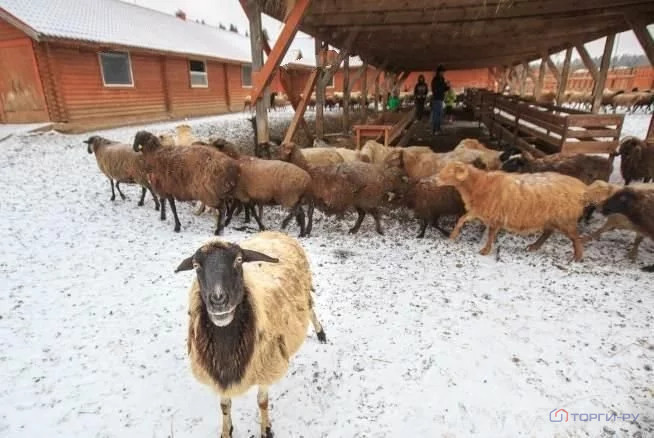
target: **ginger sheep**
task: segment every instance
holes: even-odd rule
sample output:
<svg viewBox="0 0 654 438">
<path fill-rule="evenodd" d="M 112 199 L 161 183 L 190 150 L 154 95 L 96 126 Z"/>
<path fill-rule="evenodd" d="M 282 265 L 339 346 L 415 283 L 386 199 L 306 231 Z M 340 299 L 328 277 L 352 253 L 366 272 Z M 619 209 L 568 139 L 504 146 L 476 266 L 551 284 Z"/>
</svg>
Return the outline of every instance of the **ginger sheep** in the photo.
<svg viewBox="0 0 654 438">
<path fill-rule="evenodd" d="M 617 154 L 621 156 L 621 173 L 626 185 L 628 185 L 633 181 L 641 180 L 646 183 L 654 180 L 654 144 L 649 144 L 635 137 L 626 137 L 621 142 Z"/>
<path fill-rule="evenodd" d="M 184 147 L 175 146 L 171 147 L 163 147 L 157 137 L 146 131 L 141 131 L 136 134 L 133 145 L 134 151 L 142 151 L 145 162 L 149 170 L 148 177 L 153 189 L 161 198 L 161 219 L 165 221 L 165 199 L 169 201 L 175 222 L 175 232 L 179 232 L 181 227 L 176 209 L 175 199 L 182 201 L 190 201 L 197 200 L 210 207 L 218 209 L 218 215 L 215 233 L 219 234 L 222 229 L 222 220 L 225 203 L 238 183 L 239 167 L 237 162 L 213 148 L 204 146 Z"/>
<path fill-rule="evenodd" d="M 423 238 L 425 234 L 427 226 L 430 224 L 446 236 L 449 236 L 449 232 L 440 227 L 438 222 L 441 216 L 454 216 L 459 217 L 465 213 L 465 208 L 459 192 L 453 187 L 449 186 L 439 186 L 436 175 L 431 177 L 421 179 L 413 184 L 409 190 L 406 197 L 406 203 L 407 207 L 413 210 L 416 218 L 421 222 L 421 227 L 419 231 L 418 238 Z"/>
<path fill-rule="evenodd" d="M 114 181 L 116 181 L 115 186 L 122 200 L 127 199 L 120 189 L 120 183 L 140 184 L 142 191 L 138 206 L 143 206 L 146 190 L 149 190 L 153 198 L 156 210 L 160 208 L 159 202 L 148 181 L 146 166 L 142 155 L 135 153 L 129 145 L 114 142 L 99 136 L 93 136 L 83 142 L 88 145 L 87 152 L 90 154 L 94 153 L 99 168 L 104 175 L 109 179 L 112 193 L 111 201 L 115 201 Z"/>
<path fill-rule="evenodd" d="M 604 202 L 602 209 L 602 213 L 606 215 L 621 214 L 627 217 L 631 223 L 635 225 L 642 234 L 654 240 L 654 190 L 640 190 L 628 187 L 620 190 Z M 654 265 L 650 265 L 642 269 L 648 272 L 654 272 Z"/>
<path fill-rule="evenodd" d="M 311 320 L 320 342 L 326 342 L 326 337 L 313 308 L 311 271 L 305 252 L 297 241 L 281 233 L 266 232 L 258 234 L 239 245 L 214 239 L 207 242 L 190 257 L 183 260 L 175 272 L 195 270 L 196 274 L 189 291 L 189 319 L 187 345 L 193 375 L 200 382 L 210 387 L 219 394 L 222 414 L 222 438 L 232 437 L 231 398 L 244 394 L 253 386 L 258 386 L 257 400 L 261 417 L 261 438 L 273 437 L 268 408 L 268 387 L 286 375 L 291 358 L 303 344 Z"/>
<path fill-rule="evenodd" d="M 587 195 L 587 186 L 576 178 L 551 172 L 528 174 L 511 174 L 499 171 L 486 172 L 460 162 L 450 162 L 438 174 L 439 185 L 450 185 L 456 188 L 461 195 L 467 212 L 458 221 L 451 235 L 452 240 L 456 239 L 467 221 L 478 219 L 488 227 L 488 241 L 481 251 L 482 256 L 489 254 L 498 231 L 504 229 L 519 233 L 543 232 L 540 238 L 528 248 L 532 251 L 539 249 L 555 230 L 562 232 L 572 241 L 574 249 L 574 260 L 579 261 L 583 256 L 583 246 L 577 230 L 577 222 L 587 205 L 595 201 Z"/>
</svg>

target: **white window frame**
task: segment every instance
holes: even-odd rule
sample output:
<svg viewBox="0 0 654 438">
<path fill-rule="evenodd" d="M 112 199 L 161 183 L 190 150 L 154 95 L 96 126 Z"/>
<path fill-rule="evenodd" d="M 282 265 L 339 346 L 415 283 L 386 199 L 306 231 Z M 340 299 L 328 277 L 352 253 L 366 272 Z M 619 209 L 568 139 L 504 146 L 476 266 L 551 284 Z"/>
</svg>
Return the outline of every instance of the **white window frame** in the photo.
<svg viewBox="0 0 654 438">
<path fill-rule="evenodd" d="M 98 59 L 102 80 L 104 87 L 111 88 L 134 88 L 134 78 L 132 65 L 131 54 L 129 51 L 121 51 L 115 50 L 113 51 L 102 51 L 98 52 Z M 105 82 L 104 71 L 102 60 L 102 54 L 110 54 L 113 53 L 117 53 L 126 54 L 128 60 L 131 84 L 108 84 Z"/>
<path fill-rule="evenodd" d="M 206 60 L 194 59 L 188 59 L 189 79 L 191 89 L 192 88 L 208 88 L 209 86 L 208 68 Z M 192 77 L 193 73 L 199 74 L 201 72 L 193 72 L 191 69 L 191 62 L 199 62 L 203 63 L 204 67 L 204 72 L 205 84 L 193 84 Z"/>
<path fill-rule="evenodd" d="M 253 71 L 252 66 L 251 64 L 245 64 L 241 65 L 241 87 L 244 88 L 252 88 L 253 77 L 252 75 Z M 243 71 L 247 66 L 250 70 L 250 85 L 248 85 L 244 84 L 244 78 Z"/>
</svg>

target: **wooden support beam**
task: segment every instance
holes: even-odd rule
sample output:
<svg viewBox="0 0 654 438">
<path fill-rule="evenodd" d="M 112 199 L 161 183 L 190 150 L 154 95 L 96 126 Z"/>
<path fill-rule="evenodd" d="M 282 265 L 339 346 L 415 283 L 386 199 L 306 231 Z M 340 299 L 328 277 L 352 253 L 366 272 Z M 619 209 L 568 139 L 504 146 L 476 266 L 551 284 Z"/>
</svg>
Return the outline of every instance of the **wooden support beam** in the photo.
<svg viewBox="0 0 654 438">
<path fill-rule="evenodd" d="M 301 101 L 301 97 L 292 86 L 292 81 L 290 72 L 284 68 L 280 68 L 280 81 L 284 90 L 288 96 L 291 105 L 296 113 L 297 113 Z M 302 116 L 299 120 L 299 125 L 303 130 L 308 138 L 311 140 L 312 139 L 312 135 L 308 125 L 305 119 Z"/>
<path fill-rule="evenodd" d="M 547 55 L 545 59 L 548 67 L 550 71 L 555 78 L 558 84 L 560 84 L 561 80 L 561 74 L 556 65 L 554 64 L 549 55 Z"/>
<path fill-rule="evenodd" d="M 287 131 L 284 139 L 284 143 L 288 143 L 292 141 L 298 126 L 304 119 L 303 117 L 312 95 L 313 91 L 318 79 L 319 73 L 319 69 L 314 69 L 308 79 L 302 92 L 302 96 L 296 109 L 295 114 Z"/>
<path fill-rule="evenodd" d="M 572 51 L 572 46 L 566 50 L 564 62 L 557 90 L 556 102 L 560 107 L 563 103 L 564 97 L 570 70 L 570 66 Z"/>
<path fill-rule="evenodd" d="M 250 0 L 247 6 L 248 15 L 250 27 L 250 35 L 252 63 L 252 71 L 260 71 L 263 66 L 263 36 L 261 10 L 258 2 Z M 260 144 L 269 142 L 268 114 L 267 109 L 268 102 L 264 99 L 257 99 L 256 101 L 252 95 L 256 110 L 256 123 L 257 139 Z"/>
<path fill-rule="evenodd" d="M 328 68 L 323 71 L 319 80 L 319 86 L 326 86 L 331 80 L 333 76 L 339 69 L 345 58 L 350 56 L 350 50 L 356 40 L 357 34 L 358 36 L 358 31 L 355 29 L 349 33 L 348 39 L 346 40 L 345 47 L 341 49 L 335 61 Z M 323 64 L 322 67 L 326 67 Z"/>
<path fill-rule="evenodd" d="M 520 67 L 519 88 L 519 93 L 521 97 L 525 97 L 525 84 L 527 76 L 527 67 L 526 69 L 523 62 Z"/>
<path fill-rule="evenodd" d="M 650 144 L 654 144 L 654 115 L 650 115 L 650 122 L 647 134 L 645 140 Z"/>
<path fill-rule="evenodd" d="M 367 114 L 368 94 L 367 73 L 368 69 L 368 65 L 365 61 L 361 68 L 362 75 L 361 84 L 361 90 L 362 98 L 361 107 L 362 123 L 364 122 Z"/>
<path fill-rule="evenodd" d="M 350 99 L 350 70 L 349 65 L 350 57 L 346 56 L 343 62 L 343 102 L 342 121 L 342 125 L 343 133 L 347 134 L 349 130 L 349 121 Z"/>
<path fill-rule="evenodd" d="M 375 97 L 374 95 L 374 109 L 375 113 L 379 112 L 379 106 L 380 84 L 380 79 L 382 72 L 380 69 L 375 77 L 374 90 Z"/>
<path fill-rule="evenodd" d="M 594 82 L 598 82 L 598 77 L 599 75 L 597 66 L 595 65 L 584 44 L 577 44 L 575 47 L 586 68 L 588 69 L 590 75 L 591 75 Z"/>
<path fill-rule="evenodd" d="M 600 66 L 598 80 L 595 84 L 595 88 L 593 97 L 592 108 L 592 113 L 598 113 L 601 106 L 606 79 L 607 78 L 615 39 L 615 33 L 607 35 L 604 50 Z"/>
<path fill-rule="evenodd" d="M 326 48 L 321 40 L 315 37 L 315 48 L 316 62 L 319 74 L 316 85 L 316 90 L 315 127 L 315 133 L 316 139 L 322 140 L 324 137 L 324 115 L 325 93 L 326 83 L 319 79 L 324 75 L 323 69 L 325 62 L 326 52 Z"/>
<path fill-rule="evenodd" d="M 651 65 L 654 66 L 654 42 L 650 33 L 647 27 L 648 21 L 644 20 L 632 13 L 625 16 L 627 22 L 632 29 L 649 60 Z"/>
<path fill-rule="evenodd" d="M 395 85 L 393 89 L 395 91 L 401 92 L 401 88 L 404 83 L 409 76 L 410 75 L 410 71 L 403 71 L 399 76 Z"/>
<path fill-rule="evenodd" d="M 299 28 L 299 26 L 310 4 L 310 0 L 295 0 L 293 7 L 287 15 L 284 26 L 269 55 L 264 65 L 256 69 L 253 64 L 252 75 L 252 100 L 255 101 L 262 97 L 265 89 L 269 84 L 273 77 L 274 71 L 278 68 L 281 61 L 284 57 L 294 38 Z M 259 8 L 258 2 L 251 0 L 247 3 L 246 15 L 251 15 L 254 11 Z M 257 3 L 256 9 L 253 5 Z"/>
<path fill-rule="evenodd" d="M 534 96 L 537 101 L 541 97 L 544 80 L 546 73 L 547 64 L 546 57 L 549 56 L 545 53 L 540 62 L 538 79 L 534 91 Z"/>
</svg>

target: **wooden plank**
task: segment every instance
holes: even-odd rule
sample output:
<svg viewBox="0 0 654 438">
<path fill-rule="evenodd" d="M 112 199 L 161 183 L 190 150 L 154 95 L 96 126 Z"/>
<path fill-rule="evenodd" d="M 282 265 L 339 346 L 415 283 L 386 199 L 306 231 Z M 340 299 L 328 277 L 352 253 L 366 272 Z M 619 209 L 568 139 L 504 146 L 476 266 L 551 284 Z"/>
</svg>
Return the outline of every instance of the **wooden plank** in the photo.
<svg viewBox="0 0 654 438">
<path fill-rule="evenodd" d="M 324 75 L 323 71 L 325 60 L 326 47 L 323 47 L 323 42 L 319 39 L 315 37 L 315 52 L 317 69 L 320 75 L 316 84 L 316 97 L 315 120 L 315 135 L 317 139 L 322 140 L 324 136 L 324 115 L 325 91 L 326 83 L 319 79 Z"/>
<path fill-rule="evenodd" d="M 650 62 L 650 65 L 654 65 L 654 42 L 650 33 L 647 27 L 648 23 L 653 21 L 651 20 L 645 20 L 632 13 L 626 15 L 627 21 L 632 29 Z"/>
<path fill-rule="evenodd" d="M 280 81 L 284 90 L 288 96 L 289 100 L 294 111 L 297 113 L 301 98 L 293 87 L 291 78 L 289 72 L 284 68 L 280 68 Z M 308 125 L 303 116 L 299 120 L 299 125 L 303 130 L 308 138 L 311 139 L 312 135 Z"/>
<path fill-rule="evenodd" d="M 367 114 L 368 96 L 368 83 L 367 79 L 368 71 L 368 63 L 364 62 L 361 69 L 362 73 L 361 86 L 362 97 L 361 108 L 361 116 L 364 120 Z"/>
<path fill-rule="evenodd" d="M 562 105 L 564 97 L 570 70 L 570 65 L 571 59 L 572 49 L 571 47 L 566 50 L 565 55 L 564 62 L 557 90 L 556 101 L 558 105 Z"/>
<path fill-rule="evenodd" d="M 555 78 L 558 84 L 559 83 L 560 85 L 561 79 L 561 75 L 557 67 L 553 62 L 550 56 L 546 56 L 546 62 L 549 69 L 552 74 Z"/>
<path fill-rule="evenodd" d="M 565 155 L 597 153 L 610 153 L 615 151 L 619 144 L 619 141 L 585 141 L 581 142 L 565 142 L 560 152 Z"/>
<path fill-rule="evenodd" d="M 654 115 L 650 117 L 650 122 L 648 130 L 646 137 L 646 141 L 649 143 L 654 143 Z"/>
<path fill-rule="evenodd" d="M 584 44 L 577 44 L 575 47 L 578 53 L 584 64 L 588 70 L 594 82 L 597 82 L 599 74 L 598 69 L 588 52 Z"/>
<path fill-rule="evenodd" d="M 252 71 L 260 71 L 263 65 L 263 36 L 261 10 L 259 4 L 253 0 L 248 5 L 250 29 L 250 36 L 252 60 Z M 269 136 L 267 102 L 263 99 L 258 99 L 255 101 L 253 96 L 253 102 L 255 102 L 257 138 L 260 144 L 269 142 Z"/>
<path fill-rule="evenodd" d="M 274 71 L 278 68 L 281 61 L 284 57 L 294 38 L 299 28 L 299 25 L 303 18 L 310 4 L 310 0 L 295 0 L 292 8 L 285 21 L 283 28 L 272 49 L 264 65 L 255 67 L 253 62 L 252 75 L 252 98 L 253 103 L 262 97 L 265 89 L 272 80 Z M 251 11 L 252 18 L 257 14 L 258 7 L 258 3 L 251 1 L 247 8 Z M 253 4 L 257 4 L 257 9 L 253 9 Z M 262 34 L 257 37 L 263 39 Z M 260 42 L 256 46 L 263 46 Z"/>
<path fill-rule="evenodd" d="M 349 122 L 350 100 L 350 72 L 349 63 L 350 57 L 346 56 L 343 62 L 343 102 L 342 121 L 342 125 L 343 133 L 347 134 L 349 130 Z"/>
<path fill-rule="evenodd" d="M 572 115 L 568 116 L 568 120 L 569 126 L 573 127 L 583 127 L 587 126 L 592 127 L 604 126 L 613 125 L 617 125 L 621 124 L 624 118 L 624 115 L 618 115 L 610 114 L 604 115 L 589 114 L 585 115 Z"/>
<path fill-rule="evenodd" d="M 618 138 L 619 134 L 618 129 L 592 129 L 580 130 L 568 129 L 566 136 L 568 138 Z"/>
<path fill-rule="evenodd" d="M 392 128 L 389 132 L 388 139 L 388 143 L 391 144 L 395 141 L 414 120 L 415 118 L 415 111 L 410 111 L 405 112 L 406 113 Z"/>
<path fill-rule="evenodd" d="M 301 98 L 295 111 L 295 114 L 287 131 L 284 139 L 284 143 L 292 142 L 294 136 L 298 126 L 303 117 L 314 89 L 318 80 L 319 73 L 318 69 L 314 69 L 308 79 L 303 90 Z"/>
<path fill-rule="evenodd" d="M 374 109 L 375 113 L 379 113 L 379 106 L 380 84 L 380 78 L 383 70 L 379 70 L 375 78 L 374 89 L 375 96 L 374 97 Z"/>
<path fill-rule="evenodd" d="M 607 35 L 600 67 L 598 79 L 595 84 L 592 105 L 592 112 L 596 114 L 598 113 L 600 108 L 606 81 L 608 74 L 615 38 L 615 33 Z"/>
</svg>

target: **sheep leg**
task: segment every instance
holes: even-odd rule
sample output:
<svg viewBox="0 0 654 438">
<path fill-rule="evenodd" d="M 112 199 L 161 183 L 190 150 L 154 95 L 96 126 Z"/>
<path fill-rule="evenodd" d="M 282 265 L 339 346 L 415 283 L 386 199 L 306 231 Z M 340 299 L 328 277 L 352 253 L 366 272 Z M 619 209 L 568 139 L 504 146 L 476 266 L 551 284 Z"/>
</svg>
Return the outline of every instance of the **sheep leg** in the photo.
<svg viewBox="0 0 654 438">
<path fill-rule="evenodd" d="M 461 232 L 462 228 L 466 222 L 474 218 L 474 216 L 468 213 L 465 214 L 459 218 L 453 230 L 450 234 L 450 240 L 454 241 L 455 240 L 456 240 Z"/>
<path fill-rule="evenodd" d="M 294 207 L 283 220 L 281 226 L 282 230 L 286 229 L 290 221 L 293 217 L 297 216 L 296 209 L 295 207 Z"/>
<path fill-rule="evenodd" d="M 160 201 L 161 208 L 160 213 L 160 219 L 161 221 L 165 221 L 166 219 L 166 213 L 165 209 L 166 205 L 166 198 L 161 196 Z"/>
<path fill-rule="evenodd" d="M 418 235 L 417 234 L 417 238 L 424 238 L 426 230 L 428 223 L 426 220 L 421 220 L 420 223 L 421 223 Z"/>
<path fill-rule="evenodd" d="M 326 343 L 327 341 L 325 333 L 323 328 L 316 315 L 315 310 L 313 306 L 313 300 L 310 296 L 311 317 L 312 323 L 318 339 L 320 343 Z"/>
<path fill-rule="evenodd" d="M 260 411 L 261 421 L 261 438 L 273 438 L 273 435 L 269 418 L 268 403 L 268 387 L 261 385 L 259 388 L 257 396 L 257 400 Z"/>
<path fill-rule="evenodd" d="M 250 210 L 252 215 L 257 223 L 260 231 L 265 231 L 265 227 L 255 209 L 253 205 L 248 203 L 245 207 L 246 211 L 249 209 Z"/>
<path fill-rule="evenodd" d="M 615 220 L 613 216 L 609 216 L 605 223 L 597 230 L 588 235 L 583 237 L 582 240 L 583 243 L 587 243 L 589 241 L 594 239 L 599 240 L 602 234 L 608 231 L 611 231 L 615 229 L 617 225 Z"/>
<path fill-rule="evenodd" d="M 315 206 L 313 201 L 310 201 L 308 208 L 307 215 L 307 226 L 305 232 L 305 237 L 309 237 L 311 233 L 312 229 L 313 221 L 313 215 Z"/>
<path fill-rule="evenodd" d="M 644 268 L 643 266 L 642 271 L 651 273 L 654 272 L 654 265 L 650 265 L 645 267 Z"/>
<path fill-rule="evenodd" d="M 487 241 L 484 247 L 480 250 L 480 254 L 482 255 L 486 255 L 490 254 L 494 242 L 496 238 L 497 234 L 499 230 L 499 227 L 488 226 L 488 234 Z"/>
<path fill-rule="evenodd" d="M 537 240 L 537 241 L 527 247 L 528 251 L 538 251 L 547 240 L 552 235 L 553 231 L 552 229 L 546 229 L 542 234 Z"/>
<path fill-rule="evenodd" d="M 155 210 L 158 211 L 160 210 L 160 204 L 158 198 L 154 192 L 153 191 L 151 187 L 148 187 L 148 189 L 154 201 L 155 205 Z"/>
<path fill-rule="evenodd" d="M 583 218 L 585 223 L 589 224 L 592 217 L 596 209 L 596 207 L 591 205 L 584 208 Z"/>
<path fill-rule="evenodd" d="M 350 234 L 354 234 L 357 233 L 365 217 L 365 211 L 359 208 L 357 208 L 358 217 L 355 223 L 355 224 L 349 231 Z"/>
<path fill-rule="evenodd" d="M 374 209 L 370 211 L 370 212 L 374 219 L 375 223 L 375 227 L 378 234 L 383 235 L 384 235 L 383 229 L 382 228 L 381 221 L 379 213 L 377 209 Z"/>
<path fill-rule="evenodd" d="M 111 187 L 112 195 L 110 199 L 112 201 L 116 200 L 115 199 L 115 195 L 114 184 L 113 179 L 109 178 L 110 183 Z"/>
<path fill-rule="evenodd" d="M 576 227 L 574 227 L 568 230 L 560 230 L 572 241 L 573 245 L 574 255 L 573 260 L 578 263 L 583 257 L 584 247 L 583 249 L 583 244 L 580 237 L 577 232 Z"/>
<path fill-rule="evenodd" d="M 261 220 L 263 220 L 263 206 L 262 204 L 258 204 L 258 215 Z"/>
<path fill-rule="evenodd" d="M 296 212 L 295 218 L 297 223 L 300 228 L 300 233 L 299 237 L 304 237 L 305 235 L 306 227 L 305 214 L 301 204 L 298 203 L 295 208 Z"/>
<path fill-rule="evenodd" d="M 233 200 L 230 205 L 227 206 L 226 211 L 225 227 L 227 227 L 231 222 L 233 215 L 239 204 L 237 206 L 237 201 Z"/>
<path fill-rule="evenodd" d="M 220 404 L 222 413 L 222 429 L 221 438 L 231 438 L 233 430 L 232 420 L 231 415 L 231 398 L 221 398 Z"/>
<path fill-rule="evenodd" d="M 446 238 L 450 236 L 450 232 L 449 232 L 440 226 L 439 227 L 438 221 L 439 217 L 435 217 L 432 221 L 432 226 L 435 228 L 445 236 Z"/>
<path fill-rule="evenodd" d="M 175 225 L 174 230 L 176 232 L 180 232 L 181 226 L 181 224 L 178 217 L 176 209 L 176 205 L 173 197 L 171 195 L 168 199 L 170 206 L 172 212 L 174 216 Z"/>
<path fill-rule="evenodd" d="M 116 188 L 122 200 L 125 200 L 126 198 L 126 197 L 122 192 L 120 188 L 120 181 L 117 181 L 116 184 Z"/>
<path fill-rule="evenodd" d="M 139 201 L 137 205 L 139 206 L 143 206 L 144 205 L 144 201 L 147 189 L 146 188 L 142 186 L 142 193 Z"/>
<path fill-rule="evenodd" d="M 220 235 L 224 227 L 222 223 L 222 218 L 227 215 L 225 202 L 221 202 L 221 203 L 216 209 L 217 215 L 216 224 L 216 228 L 214 232 L 214 235 Z"/>
<path fill-rule="evenodd" d="M 635 261 L 637 257 L 638 253 L 639 247 L 644 238 L 644 236 L 640 234 L 638 234 L 635 239 L 631 249 L 628 254 L 628 256 L 631 261 Z"/>
<path fill-rule="evenodd" d="M 193 212 L 194 215 L 196 216 L 200 216 L 205 211 L 206 207 L 204 203 L 200 202 L 199 203 L 199 204 Z"/>
</svg>

